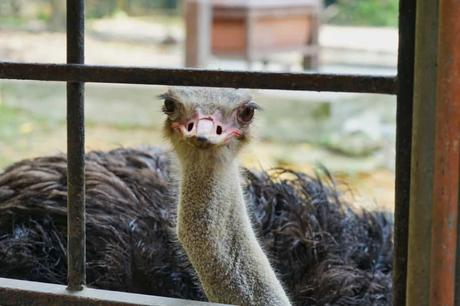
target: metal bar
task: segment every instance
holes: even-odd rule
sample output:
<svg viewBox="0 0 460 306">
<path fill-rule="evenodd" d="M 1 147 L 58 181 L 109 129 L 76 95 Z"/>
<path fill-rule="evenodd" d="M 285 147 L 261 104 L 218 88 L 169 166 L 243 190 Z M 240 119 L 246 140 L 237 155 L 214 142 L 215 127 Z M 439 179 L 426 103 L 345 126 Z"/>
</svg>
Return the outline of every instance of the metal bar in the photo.
<svg viewBox="0 0 460 306">
<path fill-rule="evenodd" d="M 68 248 L 67 252 L 68 266 L 68 290 L 82 290 L 86 282 L 86 275 L 85 264 L 86 260 L 85 211 L 85 191 L 84 166 L 84 84 L 80 82 L 72 82 L 76 80 L 71 80 L 67 84 L 67 139 L 68 173 L 67 179 L 68 185 L 68 214 L 67 218 L 68 230 Z M 67 62 L 75 64 L 84 64 L 84 0 L 67 0 Z"/>
<path fill-rule="evenodd" d="M 459 223 L 457 219 L 457 243 L 456 264 L 456 277 L 455 300 L 455 304 L 456 306 L 460 306 L 460 254 L 460 222 Z M 459 189 L 457 199 L 458 203 L 458 207 L 460 207 L 460 187 Z M 459 168 L 458 170 L 460 174 L 460 162 L 459 164 Z M 460 159 L 460 151 L 459 153 L 459 161 Z M 460 220 L 460 216 L 458 216 L 459 220 Z"/>
<path fill-rule="evenodd" d="M 416 32 L 415 65 L 413 125 L 411 181 L 410 193 L 408 259 L 406 301 L 406 305 L 429 306 L 430 267 L 431 235 L 433 198 L 432 189 L 434 177 L 435 127 L 437 60 L 438 14 L 439 2 L 430 0 L 418 0 L 417 5 Z"/>
<path fill-rule="evenodd" d="M 0 62 L 0 79 L 21 79 L 47 81 L 71 81 L 109 83 L 121 83 L 163 85 L 198 86 L 242 88 L 322 91 L 396 94 L 398 87 L 397 79 L 392 76 L 346 75 L 307 73 L 278 73 L 235 71 L 219 71 L 192 69 L 172 69 L 95 66 L 74 64 L 70 65 L 62 64 L 33 64 Z"/>
<path fill-rule="evenodd" d="M 437 89 L 435 144 L 436 148 L 434 162 L 433 202 L 432 231 L 430 301 L 431 306 L 454 306 L 455 292 L 458 208 L 458 196 L 460 185 L 459 175 L 460 125 L 460 2 L 456 0 L 444 0 L 439 2 L 439 23 Z"/>
<path fill-rule="evenodd" d="M 399 3 L 399 39 L 398 62 L 398 77 L 399 89 L 397 95 L 397 112 L 396 119 L 397 123 L 396 134 L 396 169 L 395 192 L 395 215 L 394 238 L 393 281 L 393 304 L 399 306 L 405 305 L 406 293 L 407 260 L 408 246 L 408 233 L 410 192 L 411 154 L 412 132 L 413 92 L 414 66 L 415 32 L 416 0 L 401 0 Z"/>
<path fill-rule="evenodd" d="M 61 285 L 28 281 L 0 278 L 0 300 L 2 306 L 24 305 L 43 306 L 127 306 L 135 305 L 180 306 L 215 306 L 224 304 L 208 303 L 195 301 L 145 295 L 113 291 L 84 288 L 81 292 L 69 291 L 65 286 Z"/>
</svg>

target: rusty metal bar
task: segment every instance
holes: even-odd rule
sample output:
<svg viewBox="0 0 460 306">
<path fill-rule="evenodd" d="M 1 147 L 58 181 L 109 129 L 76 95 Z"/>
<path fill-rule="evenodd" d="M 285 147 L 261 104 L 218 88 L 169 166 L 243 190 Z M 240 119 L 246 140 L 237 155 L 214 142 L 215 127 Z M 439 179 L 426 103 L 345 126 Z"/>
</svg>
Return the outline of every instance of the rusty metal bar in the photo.
<svg viewBox="0 0 460 306">
<path fill-rule="evenodd" d="M 67 139 L 68 173 L 67 179 L 68 185 L 68 214 L 67 218 L 68 242 L 67 256 L 68 264 L 68 290 L 82 290 L 86 282 L 86 272 L 85 268 L 86 256 L 85 213 L 85 192 L 84 167 L 84 84 L 71 79 L 67 84 Z M 84 64 L 84 0 L 67 0 L 67 62 L 74 64 Z"/>
<path fill-rule="evenodd" d="M 0 300 L 2 306 L 24 305 L 45 306 L 131 306 L 135 305 L 176 306 L 217 306 L 222 304 L 200 302 L 198 301 L 186 300 L 129 293 L 85 288 L 82 291 L 72 292 L 67 291 L 65 286 L 61 285 L 37 282 L 0 278 Z"/>
<path fill-rule="evenodd" d="M 417 306 L 429 306 L 430 267 L 431 237 L 433 197 L 432 190 L 434 176 L 435 132 L 435 124 L 437 60 L 438 14 L 439 2 L 430 0 L 417 0 L 417 6 L 414 91 L 412 153 L 410 200 L 408 260 L 407 277 L 406 304 Z"/>
<path fill-rule="evenodd" d="M 460 304 L 460 246 L 460 222 L 459 223 L 457 219 L 457 243 L 456 264 L 456 278 L 455 283 L 456 281 L 455 287 L 456 285 L 455 292 L 455 306 L 459 306 Z M 458 204 L 459 209 L 460 207 L 460 187 L 459 189 L 457 198 Z M 459 168 L 458 170 L 460 174 L 460 162 L 459 164 Z M 460 159 L 460 151 L 459 153 L 459 161 Z M 460 216 L 458 216 L 459 220 L 460 220 Z"/>
<path fill-rule="evenodd" d="M 33 64 L 0 62 L 0 79 L 22 79 L 46 81 L 66 81 L 139 84 L 165 85 L 198 86 L 244 88 L 295 90 L 346 92 L 391 94 L 397 94 L 398 84 L 397 79 L 392 76 L 346 75 L 307 73 L 279 73 L 236 71 L 220 71 L 193 69 L 173 69 L 96 66 L 74 64 L 70 65 L 62 64 Z"/>
<path fill-rule="evenodd" d="M 398 63 L 398 77 L 399 89 L 397 95 L 397 112 L 396 119 L 397 123 L 396 134 L 396 170 L 395 193 L 395 215 L 394 238 L 393 281 L 393 304 L 399 306 L 405 306 L 406 294 L 408 240 L 409 207 L 410 197 L 411 150 L 412 140 L 413 85 L 414 77 L 415 29 L 416 5 L 416 0 L 399 0 L 399 40 Z"/>
<path fill-rule="evenodd" d="M 460 185 L 459 177 L 460 123 L 460 2 L 456 0 L 444 0 L 439 2 L 439 25 L 437 87 L 435 143 L 433 198 L 432 225 L 430 301 L 430 306 L 454 306 L 455 293 L 458 209 L 458 200 Z"/>
</svg>

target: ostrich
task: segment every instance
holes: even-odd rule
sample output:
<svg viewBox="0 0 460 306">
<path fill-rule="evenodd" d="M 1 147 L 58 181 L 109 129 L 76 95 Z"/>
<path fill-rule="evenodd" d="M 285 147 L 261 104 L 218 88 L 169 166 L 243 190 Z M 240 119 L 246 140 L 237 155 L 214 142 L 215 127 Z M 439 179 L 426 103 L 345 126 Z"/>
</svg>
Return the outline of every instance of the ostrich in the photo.
<svg viewBox="0 0 460 306">
<path fill-rule="evenodd" d="M 172 88 L 164 97 L 163 110 L 166 114 L 165 133 L 173 145 L 175 155 L 159 148 L 118 149 L 107 152 L 89 152 L 86 156 L 87 216 L 87 282 L 90 287 L 191 299 L 220 301 L 251 305 L 281 305 L 289 303 L 288 296 L 294 305 L 391 305 L 392 217 L 387 213 L 362 211 L 352 208 L 342 198 L 334 181 L 327 171 L 315 177 L 283 169 L 275 169 L 269 172 L 238 169 L 235 155 L 249 139 L 249 128 L 256 105 L 248 96 L 236 90 Z M 0 174 L 0 276 L 55 283 L 66 283 L 66 157 L 59 155 L 25 160 L 12 165 Z"/>
<path fill-rule="evenodd" d="M 168 118 L 165 125 L 165 133 L 172 143 L 180 163 L 181 173 L 179 202 L 177 216 L 177 233 L 179 240 L 198 275 L 205 293 L 210 301 L 239 305 L 290 305 L 289 300 L 256 238 L 250 222 L 241 186 L 239 168 L 236 160 L 236 156 L 241 147 L 249 139 L 249 127 L 257 106 L 250 97 L 233 90 L 226 90 L 181 88 L 168 91 L 165 95 L 164 111 Z"/>
</svg>

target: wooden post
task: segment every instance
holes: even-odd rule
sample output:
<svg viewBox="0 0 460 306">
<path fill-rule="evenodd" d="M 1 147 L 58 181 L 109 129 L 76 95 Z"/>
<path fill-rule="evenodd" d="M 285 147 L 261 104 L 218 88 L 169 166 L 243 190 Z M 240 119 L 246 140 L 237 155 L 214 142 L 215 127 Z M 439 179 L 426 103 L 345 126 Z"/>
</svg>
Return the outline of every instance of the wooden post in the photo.
<svg viewBox="0 0 460 306">
<path fill-rule="evenodd" d="M 185 3 L 186 42 L 185 55 L 185 67 L 205 67 L 209 58 L 211 45 L 210 42 L 211 37 L 212 9 L 210 0 L 186 0 Z"/>
<path fill-rule="evenodd" d="M 310 52 L 303 56 L 302 65 L 304 69 L 313 69 L 315 70 L 319 68 L 320 54 L 319 46 L 320 24 L 321 23 L 320 18 L 322 9 L 322 5 L 321 1 L 319 1 L 316 8 L 313 11 L 310 16 L 311 20 L 310 27 L 310 39 L 308 45 L 317 48 L 316 52 Z"/>
<path fill-rule="evenodd" d="M 438 21 L 438 1 L 420 0 L 417 3 L 415 68 L 412 140 L 412 157 L 409 220 L 408 260 L 407 279 L 406 305 L 428 306 L 429 297 L 431 237 L 433 194 L 434 164 L 435 140 L 434 131 L 436 99 L 437 53 Z"/>
<path fill-rule="evenodd" d="M 255 58 L 254 54 L 255 50 L 254 44 L 255 42 L 255 23 L 254 10 L 252 7 L 248 7 L 250 8 L 246 11 L 245 19 L 246 33 L 246 40 L 245 57 L 247 65 L 247 69 L 251 71 Z"/>
<path fill-rule="evenodd" d="M 460 2 L 456 0 L 440 0 L 439 5 L 439 32 L 437 86 L 437 97 L 435 113 L 435 146 L 434 167 L 432 233 L 431 263 L 430 306 L 453 306 L 455 298 L 456 263 L 459 184 L 460 106 Z"/>
</svg>

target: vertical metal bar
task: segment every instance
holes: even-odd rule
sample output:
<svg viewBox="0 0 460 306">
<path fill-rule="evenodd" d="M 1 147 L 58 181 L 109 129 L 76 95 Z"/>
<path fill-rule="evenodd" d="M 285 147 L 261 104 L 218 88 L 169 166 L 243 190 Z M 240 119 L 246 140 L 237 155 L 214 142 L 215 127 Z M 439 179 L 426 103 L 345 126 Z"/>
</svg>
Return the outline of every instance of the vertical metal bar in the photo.
<svg viewBox="0 0 460 306">
<path fill-rule="evenodd" d="M 397 100 L 396 158 L 395 211 L 394 248 L 393 281 L 393 304 L 397 306 L 405 305 L 406 282 L 407 268 L 408 234 L 410 186 L 411 153 L 412 131 L 413 89 L 414 64 L 415 30 L 416 0 L 400 0 L 399 5 L 399 41 L 398 64 L 398 73 L 399 87 Z"/>
<path fill-rule="evenodd" d="M 459 174 L 460 128 L 460 6 L 459 0 L 441 0 L 439 5 L 439 23 L 437 89 L 435 142 L 436 148 L 434 165 L 433 203 L 432 230 L 430 304 L 434 306 L 454 306 L 455 291 L 458 209 L 458 194 L 460 186 Z"/>
<path fill-rule="evenodd" d="M 85 192 L 84 169 L 84 84 L 80 82 L 67 82 L 67 145 L 68 167 L 68 247 L 67 251 L 68 261 L 68 290 L 81 290 L 85 284 L 86 280 L 85 263 L 85 247 L 86 243 L 85 230 Z M 75 64 L 84 64 L 84 0 L 67 0 L 67 62 Z"/>
<path fill-rule="evenodd" d="M 437 59 L 438 15 L 439 2 L 430 0 L 417 0 L 416 33 L 413 121 L 411 184 L 410 202 L 407 282 L 406 305 L 429 306 L 430 269 L 431 237 L 433 197 L 435 139 L 435 126 Z"/>
<path fill-rule="evenodd" d="M 460 223 L 458 220 L 460 220 L 460 216 L 458 216 L 457 224 L 457 243 L 456 264 L 456 269 L 455 300 L 455 306 L 460 306 L 460 246 Z M 457 199 L 458 203 L 459 211 L 459 215 L 460 213 L 460 187 L 459 187 Z M 459 165 L 458 171 L 460 174 L 460 162 Z M 460 150 L 459 152 L 459 161 L 460 159 Z"/>
</svg>

